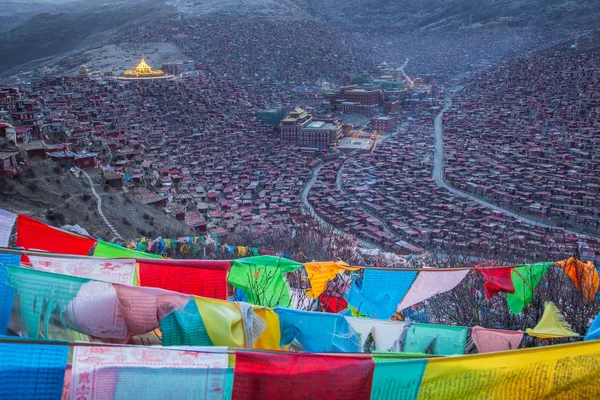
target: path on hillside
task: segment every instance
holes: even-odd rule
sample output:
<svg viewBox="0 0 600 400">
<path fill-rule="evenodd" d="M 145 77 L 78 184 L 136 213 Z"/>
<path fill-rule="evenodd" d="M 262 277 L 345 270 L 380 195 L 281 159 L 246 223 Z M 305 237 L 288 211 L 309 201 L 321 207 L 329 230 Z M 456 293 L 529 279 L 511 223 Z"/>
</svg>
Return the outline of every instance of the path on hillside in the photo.
<svg viewBox="0 0 600 400">
<path fill-rule="evenodd" d="M 445 105 L 436 117 L 434 122 L 435 138 L 434 160 L 433 177 L 437 185 L 456 195 L 473 200 L 480 205 L 505 214 L 522 222 L 538 227 L 563 230 L 568 233 L 582 236 L 595 237 L 588 234 L 567 229 L 559 226 L 546 224 L 538 221 L 505 208 L 486 201 L 478 197 L 450 186 L 443 180 L 444 158 L 443 125 L 442 121 L 444 113 L 449 109 L 452 103 L 452 98 L 458 91 L 462 90 L 462 87 L 456 87 L 446 99 Z"/>
<path fill-rule="evenodd" d="M 97 209 L 98 213 L 105 223 L 108 228 L 109 228 L 116 238 L 123 240 L 123 238 L 113 226 L 104 214 L 102 210 L 102 199 L 100 195 L 96 192 L 93 180 L 86 172 L 78 168 L 75 168 L 89 181 L 90 187 L 92 193 L 96 199 L 97 205 Z"/>
</svg>

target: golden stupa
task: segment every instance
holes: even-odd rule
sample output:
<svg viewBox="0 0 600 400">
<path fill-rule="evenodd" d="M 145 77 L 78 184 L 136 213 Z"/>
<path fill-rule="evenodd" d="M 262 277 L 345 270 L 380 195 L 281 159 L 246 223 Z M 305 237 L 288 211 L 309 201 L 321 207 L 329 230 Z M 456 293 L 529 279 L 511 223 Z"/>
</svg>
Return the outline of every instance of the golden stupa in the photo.
<svg viewBox="0 0 600 400">
<path fill-rule="evenodd" d="M 139 64 L 134 68 L 130 70 L 126 70 L 124 73 L 125 76 L 134 77 L 160 77 L 165 75 L 162 70 L 153 70 L 146 62 L 143 58 L 142 58 Z"/>
</svg>

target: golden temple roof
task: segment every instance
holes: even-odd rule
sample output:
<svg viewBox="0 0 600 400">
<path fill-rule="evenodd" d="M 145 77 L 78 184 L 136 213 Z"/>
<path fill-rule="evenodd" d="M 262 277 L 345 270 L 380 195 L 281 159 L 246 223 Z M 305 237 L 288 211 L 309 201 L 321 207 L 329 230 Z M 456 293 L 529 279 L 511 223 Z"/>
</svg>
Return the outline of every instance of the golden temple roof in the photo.
<svg viewBox="0 0 600 400">
<path fill-rule="evenodd" d="M 128 70 L 124 72 L 125 75 L 142 76 L 155 76 L 164 75 L 164 72 L 161 70 L 153 70 L 146 62 L 143 57 L 136 67 L 131 70 Z"/>
</svg>

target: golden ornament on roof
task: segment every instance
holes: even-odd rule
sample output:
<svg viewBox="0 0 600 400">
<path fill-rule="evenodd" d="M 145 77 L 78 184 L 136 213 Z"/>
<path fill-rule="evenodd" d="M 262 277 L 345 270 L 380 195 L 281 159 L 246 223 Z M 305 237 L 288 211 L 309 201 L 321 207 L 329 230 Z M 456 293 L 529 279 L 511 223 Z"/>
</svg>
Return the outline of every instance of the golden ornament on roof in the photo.
<svg viewBox="0 0 600 400">
<path fill-rule="evenodd" d="M 146 63 L 145 59 L 142 58 L 139 64 L 131 70 L 124 71 L 124 75 L 129 76 L 157 76 L 164 75 L 164 72 L 161 70 L 154 70 Z"/>
</svg>

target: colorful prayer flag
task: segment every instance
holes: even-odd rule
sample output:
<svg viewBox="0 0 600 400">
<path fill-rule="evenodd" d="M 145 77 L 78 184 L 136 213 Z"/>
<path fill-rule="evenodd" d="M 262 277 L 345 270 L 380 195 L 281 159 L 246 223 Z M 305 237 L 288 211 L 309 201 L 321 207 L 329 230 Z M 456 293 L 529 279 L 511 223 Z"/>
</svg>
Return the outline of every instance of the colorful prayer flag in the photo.
<svg viewBox="0 0 600 400">
<path fill-rule="evenodd" d="M 513 294 L 507 294 L 507 303 L 512 312 L 515 314 L 522 312 L 525 307 L 530 303 L 533 298 L 533 293 L 536 287 L 542 279 L 549 267 L 554 264 L 551 262 L 545 262 L 517 267 L 512 270 L 511 276 L 515 290 Z"/>
<path fill-rule="evenodd" d="M 362 399 L 369 400 L 373 378 L 374 364 L 371 359 L 350 357 L 337 357 L 317 355 L 285 353 L 275 354 L 237 352 L 236 356 L 232 400 L 253 400 L 258 399 L 271 400 L 284 398 L 288 400 L 320 399 L 325 398 L 332 400 Z"/>
<path fill-rule="evenodd" d="M 444 293 L 451 290 L 459 284 L 464 278 L 468 274 L 469 270 L 460 270 L 458 271 L 421 271 L 397 308 L 398 312 L 413 305 L 423 301 L 438 294 Z"/>
<path fill-rule="evenodd" d="M 417 275 L 417 271 L 386 271 L 382 270 L 366 269 L 363 280 L 358 279 L 354 281 L 346 297 L 348 304 L 357 309 L 360 314 L 376 319 L 387 320 L 393 316 L 398 304 L 405 295 L 411 286 Z"/>
<path fill-rule="evenodd" d="M 472 328 L 471 337 L 476 346 L 479 353 L 483 353 L 503 351 L 517 349 L 522 341 L 523 333 L 522 331 L 513 331 L 492 329 L 488 329 L 478 326 Z"/>
<path fill-rule="evenodd" d="M 527 327 L 526 332 L 528 335 L 540 338 L 558 338 L 579 336 L 579 334 L 573 332 L 569 324 L 564 319 L 564 318 L 556 307 L 552 302 L 546 302 L 544 308 L 544 312 L 541 319 L 533 329 Z"/>
</svg>

